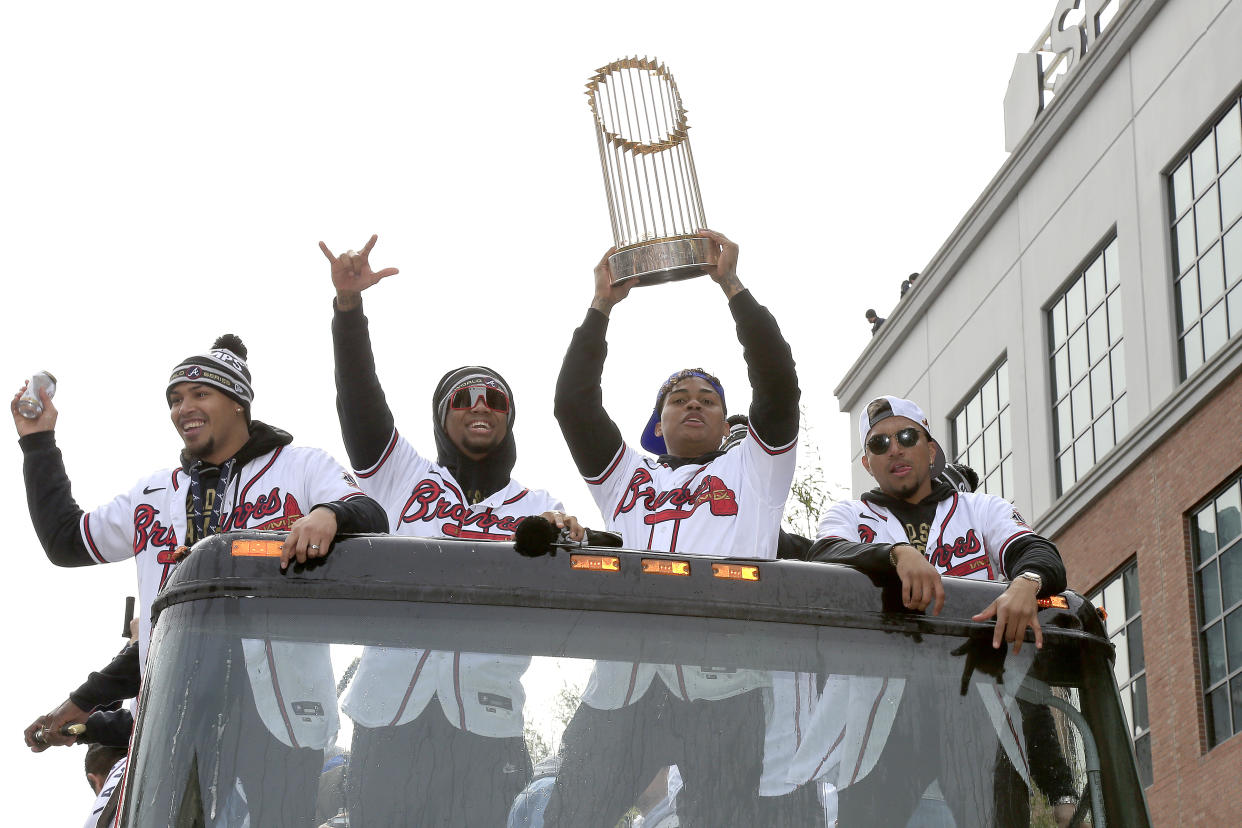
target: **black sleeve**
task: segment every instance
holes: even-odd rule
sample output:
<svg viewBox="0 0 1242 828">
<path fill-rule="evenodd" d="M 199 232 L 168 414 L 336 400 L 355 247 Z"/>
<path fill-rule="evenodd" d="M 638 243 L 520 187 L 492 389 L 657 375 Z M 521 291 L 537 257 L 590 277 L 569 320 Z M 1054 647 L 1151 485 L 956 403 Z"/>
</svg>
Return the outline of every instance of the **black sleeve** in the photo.
<svg viewBox="0 0 1242 828">
<path fill-rule="evenodd" d="M 790 533 L 781 528 L 779 532 L 777 548 L 777 559 L 810 560 L 809 552 L 812 546 L 811 540 L 795 533 Z"/>
<path fill-rule="evenodd" d="M 604 362 L 607 355 L 606 335 L 609 318 L 598 310 L 589 309 L 582 325 L 575 331 L 562 365 L 556 386 L 554 412 L 578 470 L 585 477 L 595 477 L 604 472 L 624 443 L 621 432 L 603 408 L 601 382 Z"/>
<path fill-rule="evenodd" d="M 1063 748 L 1056 732 L 1054 719 L 1048 707 L 1019 700 L 1019 708 L 1030 761 L 1030 770 L 1032 779 L 1051 804 L 1066 796 L 1077 796 L 1072 775 L 1065 757 Z"/>
<path fill-rule="evenodd" d="M 739 341 L 742 345 L 752 391 L 752 401 L 749 412 L 750 425 L 763 441 L 773 447 L 786 446 L 798 436 L 800 390 L 792 353 L 771 313 L 754 299 L 749 290 L 743 290 L 728 302 L 735 321 Z"/>
<path fill-rule="evenodd" d="M 96 744 L 117 748 L 128 748 L 133 728 L 133 717 L 128 709 L 122 708 L 114 711 L 98 711 L 91 714 L 86 721 L 86 730 L 78 739 L 79 743 Z"/>
<path fill-rule="evenodd" d="M 891 574 L 895 572 L 890 556 L 894 544 L 853 542 L 839 538 L 823 538 L 815 542 L 808 552 L 808 560 L 837 563 L 850 566 L 870 574 Z"/>
<path fill-rule="evenodd" d="M 1049 540 L 1030 533 L 1011 542 L 1005 554 L 1004 561 L 1005 573 L 1012 579 L 1022 572 L 1031 571 L 1041 576 L 1041 589 L 1038 597 L 1045 597 L 1063 592 L 1067 586 L 1065 567 L 1057 549 Z"/>
<path fill-rule="evenodd" d="M 347 500 L 327 502 L 315 505 L 325 507 L 333 511 L 337 519 L 337 534 L 380 533 L 388 533 L 388 521 L 385 510 L 373 499 L 367 496 L 351 497 Z"/>
<path fill-rule="evenodd" d="M 334 300 L 334 316 L 332 324 L 338 414 L 344 443 L 350 462 L 354 469 L 368 469 L 379 460 L 394 431 L 394 420 L 377 377 L 369 334 L 368 321 L 360 308 L 348 311 L 336 310 Z"/>
<path fill-rule="evenodd" d="M 95 563 L 81 535 L 80 524 L 83 512 L 74 499 L 60 449 L 55 444 L 54 432 L 48 431 L 25 435 L 18 440 L 24 457 L 23 470 L 29 510 L 36 534 L 49 560 L 59 566 L 83 566 Z"/>
<path fill-rule="evenodd" d="M 135 642 L 127 646 L 102 670 L 91 673 L 82 685 L 69 694 L 69 699 L 83 711 L 92 711 L 107 704 L 137 696 L 140 689 L 140 671 L 138 646 Z"/>
</svg>

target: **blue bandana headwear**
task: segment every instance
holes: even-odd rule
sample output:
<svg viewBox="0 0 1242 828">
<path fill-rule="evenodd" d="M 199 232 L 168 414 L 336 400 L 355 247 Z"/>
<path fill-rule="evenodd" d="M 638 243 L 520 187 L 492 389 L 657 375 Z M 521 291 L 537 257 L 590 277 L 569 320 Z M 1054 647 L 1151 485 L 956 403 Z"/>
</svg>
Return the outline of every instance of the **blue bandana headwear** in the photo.
<svg viewBox="0 0 1242 828">
<path fill-rule="evenodd" d="M 658 392 L 653 411 L 642 433 L 639 444 L 649 452 L 659 455 L 667 454 L 667 447 L 662 436 L 656 435 L 655 428 L 660 421 L 664 401 L 669 392 L 680 382 L 689 377 L 698 377 L 708 382 L 720 397 L 722 410 L 725 410 L 725 395 L 719 380 L 702 369 L 683 369 L 670 376 L 661 386 Z"/>
</svg>

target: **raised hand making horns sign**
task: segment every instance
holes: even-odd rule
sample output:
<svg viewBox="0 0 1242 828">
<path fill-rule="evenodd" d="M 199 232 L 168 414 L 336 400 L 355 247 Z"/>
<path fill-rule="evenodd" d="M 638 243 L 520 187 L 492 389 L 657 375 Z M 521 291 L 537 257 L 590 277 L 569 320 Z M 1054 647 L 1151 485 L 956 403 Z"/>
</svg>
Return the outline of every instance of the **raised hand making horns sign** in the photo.
<svg viewBox="0 0 1242 828">
<path fill-rule="evenodd" d="M 332 281 L 337 292 L 336 306 L 342 310 L 351 310 L 361 305 L 361 292 L 389 276 L 395 275 L 400 271 L 396 268 L 385 268 L 377 272 L 372 269 L 369 262 L 369 255 L 377 241 L 378 236 L 373 234 L 361 251 L 350 250 L 336 257 L 323 241 L 319 241 L 319 247 L 331 264 Z"/>
</svg>

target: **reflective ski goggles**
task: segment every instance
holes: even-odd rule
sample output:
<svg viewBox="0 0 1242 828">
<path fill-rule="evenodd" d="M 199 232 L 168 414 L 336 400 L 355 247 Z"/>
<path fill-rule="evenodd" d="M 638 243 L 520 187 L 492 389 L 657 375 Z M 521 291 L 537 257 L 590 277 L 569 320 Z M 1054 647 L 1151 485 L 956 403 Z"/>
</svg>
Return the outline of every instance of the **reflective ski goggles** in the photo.
<svg viewBox="0 0 1242 828">
<path fill-rule="evenodd" d="M 866 448 L 873 455 L 882 455 L 888 452 L 894 437 L 900 446 L 907 448 L 912 448 L 918 444 L 923 434 L 921 429 L 914 427 L 910 427 L 900 430 L 893 435 L 885 434 L 875 434 L 866 441 Z"/>
<path fill-rule="evenodd" d="M 509 410 L 509 399 L 505 392 L 497 388 L 481 384 L 465 386 L 457 389 L 452 393 L 449 402 L 449 408 L 455 410 L 471 410 L 481 399 L 487 408 L 498 413 L 508 414 Z"/>
</svg>

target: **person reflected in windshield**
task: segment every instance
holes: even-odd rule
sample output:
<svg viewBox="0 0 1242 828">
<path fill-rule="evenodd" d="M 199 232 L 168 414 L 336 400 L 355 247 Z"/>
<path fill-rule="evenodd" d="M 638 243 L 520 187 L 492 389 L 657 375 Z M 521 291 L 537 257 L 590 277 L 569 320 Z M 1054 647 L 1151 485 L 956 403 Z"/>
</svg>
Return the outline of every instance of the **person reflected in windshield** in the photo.
<svg viewBox="0 0 1242 828">
<path fill-rule="evenodd" d="M 835 503 L 821 522 L 810 559 L 846 564 L 880 577 L 898 576 L 905 609 L 938 615 L 944 604 L 943 575 L 1010 582 L 1004 593 L 972 618 L 976 621 L 996 620 L 990 646 L 995 656 L 980 656 L 999 673 L 1005 665 L 1005 649 L 1011 644 L 1016 659 L 1028 630 L 1033 631 L 1036 647 L 1043 647 L 1036 600 L 1065 590 L 1065 569 L 1054 544 L 1034 533 L 1011 503 L 998 496 L 967 491 L 974 485 L 955 486 L 945 475 L 945 458 L 922 409 L 910 400 L 884 395 L 868 403 L 859 422 L 863 466 L 878 484 L 858 500 Z M 958 704 L 959 691 L 922 678 L 830 677 L 815 716 L 840 718 L 840 739 L 827 738 L 801 752 L 795 763 L 804 777 L 835 767 L 838 773 L 826 777 L 837 787 L 840 826 L 905 825 L 929 787 L 949 808 L 958 826 L 1020 825 L 1029 820 L 1025 787 L 1020 780 L 998 783 L 1006 774 L 1034 780 L 1046 793 L 1052 790 L 1062 818 L 1073 792 L 1061 790 L 1069 774 L 1052 768 L 1060 761 L 1059 744 L 1035 733 L 1047 733 L 1041 717 L 1019 709 L 1010 689 L 977 686 L 982 703 Z M 994 734 L 979 727 L 990 719 Z"/>
<path fill-rule="evenodd" d="M 574 333 L 557 382 L 555 412 L 572 455 L 610 529 L 621 534 L 624 547 L 696 555 L 776 559 L 780 521 L 794 473 L 800 394 L 793 357 L 772 315 L 744 287 L 737 275 L 738 245 L 719 233 L 705 230 L 698 234 L 714 243 L 716 264 L 703 268 L 724 294 L 742 344 L 752 389 L 747 434 L 727 452 L 721 445 L 729 434 L 725 390 L 717 378 L 701 369 L 679 370 L 661 384 L 640 443 L 654 458 L 629 445 L 603 406 L 601 383 L 610 313 L 631 291 L 635 281 L 614 282 L 607 252 L 594 270 L 595 293 L 584 322 Z M 678 816 L 684 826 L 768 825 L 758 812 L 764 748 L 764 694 L 771 689 L 767 673 L 747 669 L 597 662 L 579 707 L 564 733 L 565 755 L 545 817 L 548 827 L 614 825 L 661 767 L 676 763 L 685 784 L 678 798 Z M 693 337 L 695 322 L 672 317 L 659 321 L 666 333 L 679 324 Z"/>
<path fill-rule="evenodd" d="M 522 734 L 525 696 L 520 679 L 530 663 L 527 657 L 427 650 L 367 647 L 342 707 L 355 724 L 347 791 L 350 824 L 356 828 L 377 825 L 502 825 L 514 798 L 530 781 L 531 763 Z M 511 540 L 523 517 L 539 514 L 580 541 L 585 531 L 559 500 L 544 490 L 528 488 L 510 477 L 516 460 L 514 394 L 496 370 L 472 364 L 448 371 L 437 384 L 430 399 L 436 459 L 425 458 L 398 431 L 378 378 L 361 294 L 399 271 L 395 268 L 373 270 L 368 259 L 378 238 L 373 235 L 361 250 L 335 255 L 322 241 L 319 246 L 330 263 L 335 296 L 332 327 L 338 412 L 346 451 L 362 487 L 388 509 L 392 534 L 485 542 Z"/>
</svg>

